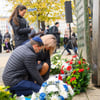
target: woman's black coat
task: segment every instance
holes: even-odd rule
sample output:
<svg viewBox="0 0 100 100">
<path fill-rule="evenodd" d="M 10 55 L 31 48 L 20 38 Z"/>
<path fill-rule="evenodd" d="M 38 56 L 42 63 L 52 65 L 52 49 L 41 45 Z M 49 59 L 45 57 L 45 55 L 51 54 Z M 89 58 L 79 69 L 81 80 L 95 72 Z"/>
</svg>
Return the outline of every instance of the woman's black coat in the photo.
<svg viewBox="0 0 100 100">
<path fill-rule="evenodd" d="M 30 29 L 28 24 L 26 20 L 22 17 L 19 15 L 18 14 L 19 25 L 17 25 L 13 22 L 13 18 L 10 22 L 10 23 L 13 29 L 14 35 L 15 47 L 19 46 L 20 45 L 25 41 L 28 40 L 28 35 L 31 31 L 31 29 Z"/>
<path fill-rule="evenodd" d="M 44 80 L 47 80 L 49 78 L 49 74 L 51 66 L 50 57 L 49 50 L 41 50 L 39 54 L 38 52 L 38 59 L 36 60 L 40 60 L 42 63 L 46 62 L 49 66 L 48 72 L 43 76 L 42 76 Z"/>
</svg>

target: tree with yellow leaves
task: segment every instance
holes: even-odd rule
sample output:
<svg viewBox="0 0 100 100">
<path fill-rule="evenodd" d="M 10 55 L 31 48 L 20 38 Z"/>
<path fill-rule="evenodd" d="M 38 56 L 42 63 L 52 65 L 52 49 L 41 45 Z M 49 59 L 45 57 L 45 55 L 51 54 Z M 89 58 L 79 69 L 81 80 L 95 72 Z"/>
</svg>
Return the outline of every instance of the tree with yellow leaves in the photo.
<svg viewBox="0 0 100 100">
<path fill-rule="evenodd" d="M 64 2 L 67 0 L 6 0 L 13 4 L 13 10 L 17 5 L 21 4 L 26 6 L 28 10 L 29 9 L 35 8 L 38 10 L 30 12 L 27 11 L 26 15 L 25 17 L 30 21 L 28 22 L 32 23 L 37 20 L 38 17 L 38 25 L 40 29 L 40 22 L 41 24 L 43 29 L 45 29 L 45 22 L 49 22 L 54 21 L 57 19 L 61 19 L 61 16 L 63 19 L 64 15 L 63 13 L 64 11 Z"/>
</svg>

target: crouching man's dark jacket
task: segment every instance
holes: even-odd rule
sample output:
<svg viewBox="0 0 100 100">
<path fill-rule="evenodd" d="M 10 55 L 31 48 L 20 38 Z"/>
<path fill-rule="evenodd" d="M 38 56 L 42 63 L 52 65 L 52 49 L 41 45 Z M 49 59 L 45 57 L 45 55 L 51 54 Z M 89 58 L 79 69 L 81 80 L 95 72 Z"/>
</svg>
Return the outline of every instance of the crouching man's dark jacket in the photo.
<svg viewBox="0 0 100 100">
<path fill-rule="evenodd" d="M 40 65 L 38 65 L 36 59 L 37 61 L 37 56 L 34 51 L 33 48 L 29 42 L 28 43 L 22 46 L 20 46 L 14 50 L 9 59 L 4 70 L 2 78 L 4 83 L 6 86 L 10 86 L 10 87 L 14 86 L 18 83 L 23 80 L 27 80 L 31 79 L 31 81 L 34 81 L 32 82 L 36 81 L 37 83 L 37 84 L 41 85 L 44 81 L 42 77 L 40 75 L 38 69 L 37 71 L 37 67 Z"/>
</svg>

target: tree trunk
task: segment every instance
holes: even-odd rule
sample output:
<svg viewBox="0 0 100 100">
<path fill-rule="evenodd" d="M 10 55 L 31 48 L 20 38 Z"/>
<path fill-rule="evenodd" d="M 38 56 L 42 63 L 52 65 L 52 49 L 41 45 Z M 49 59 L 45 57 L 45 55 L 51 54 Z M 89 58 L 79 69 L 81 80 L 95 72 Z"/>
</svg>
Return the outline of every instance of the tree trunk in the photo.
<svg viewBox="0 0 100 100">
<path fill-rule="evenodd" d="M 41 21 L 41 25 L 43 30 L 45 30 L 45 21 Z"/>
<path fill-rule="evenodd" d="M 38 20 L 38 31 L 40 28 L 40 20 Z"/>
</svg>

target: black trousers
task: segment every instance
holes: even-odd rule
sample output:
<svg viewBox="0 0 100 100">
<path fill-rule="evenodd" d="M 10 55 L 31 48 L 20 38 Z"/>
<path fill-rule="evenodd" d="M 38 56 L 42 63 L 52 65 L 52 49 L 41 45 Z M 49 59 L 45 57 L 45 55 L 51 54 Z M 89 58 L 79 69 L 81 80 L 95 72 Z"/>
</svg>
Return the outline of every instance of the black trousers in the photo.
<svg viewBox="0 0 100 100">
<path fill-rule="evenodd" d="M 57 40 L 57 47 L 60 48 L 60 35 L 58 35 L 56 36 Z"/>
<path fill-rule="evenodd" d="M 0 54 L 2 51 L 2 44 L 0 44 Z"/>
</svg>

